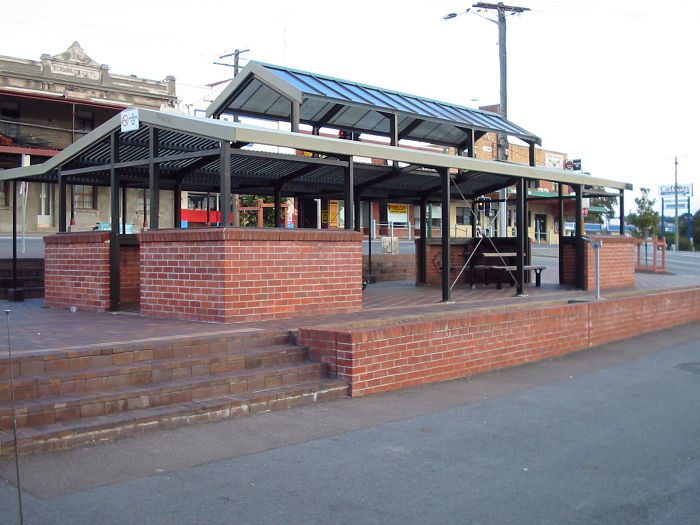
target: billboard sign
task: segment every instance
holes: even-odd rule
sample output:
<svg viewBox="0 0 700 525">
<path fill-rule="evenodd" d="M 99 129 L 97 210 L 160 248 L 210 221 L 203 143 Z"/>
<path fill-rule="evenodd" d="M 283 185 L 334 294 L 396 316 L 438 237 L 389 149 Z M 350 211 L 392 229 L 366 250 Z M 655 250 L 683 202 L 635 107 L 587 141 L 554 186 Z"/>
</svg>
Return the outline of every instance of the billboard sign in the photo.
<svg viewBox="0 0 700 525">
<path fill-rule="evenodd" d="M 663 198 L 668 197 L 675 197 L 676 193 L 675 189 L 675 185 L 671 184 L 666 185 L 659 185 L 659 196 Z M 678 184 L 678 197 L 693 197 L 693 184 Z"/>
</svg>

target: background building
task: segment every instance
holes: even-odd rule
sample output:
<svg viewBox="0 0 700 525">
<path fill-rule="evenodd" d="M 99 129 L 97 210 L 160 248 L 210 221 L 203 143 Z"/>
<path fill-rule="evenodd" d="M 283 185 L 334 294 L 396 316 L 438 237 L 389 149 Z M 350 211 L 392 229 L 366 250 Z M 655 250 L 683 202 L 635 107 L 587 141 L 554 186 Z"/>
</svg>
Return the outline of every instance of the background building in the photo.
<svg viewBox="0 0 700 525">
<path fill-rule="evenodd" d="M 161 81 L 110 73 L 108 66 L 97 62 L 87 55 L 78 42 L 74 42 L 67 50 L 54 56 L 42 55 L 39 60 L 0 56 L 0 170 L 40 163 L 74 142 L 125 108 L 131 106 L 162 110 L 175 109 L 177 101 L 174 77 L 170 76 Z M 52 185 L 35 183 L 20 188 L 19 203 L 27 232 L 54 232 L 57 227 L 57 199 Z M 72 186 L 69 191 L 73 227 L 85 229 L 107 221 L 110 213 L 108 191 L 92 186 Z M 11 231 L 11 189 L 8 183 L 0 183 L 0 231 Z M 127 223 L 143 223 L 143 198 L 134 190 L 130 190 L 128 197 L 132 202 L 128 209 L 134 210 L 133 215 L 125 219 Z M 164 217 L 169 217 L 168 210 L 163 209 Z"/>
</svg>

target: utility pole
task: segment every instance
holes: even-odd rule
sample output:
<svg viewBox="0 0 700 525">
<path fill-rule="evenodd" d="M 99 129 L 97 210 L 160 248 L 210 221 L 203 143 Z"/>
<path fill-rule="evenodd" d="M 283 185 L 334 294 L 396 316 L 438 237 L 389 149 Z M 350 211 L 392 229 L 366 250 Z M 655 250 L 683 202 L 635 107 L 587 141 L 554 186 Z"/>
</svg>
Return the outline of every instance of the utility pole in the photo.
<svg viewBox="0 0 700 525">
<path fill-rule="evenodd" d="M 483 10 L 488 11 L 497 11 L 497 20 L 485 17 L 485 19 L 498 25 L 499 69 L 500 74 L 499 91 L 499 115 L 507 119 L 507 59 L 506 14 L 520 14 L 530 10 L 529 8 L 517 6 L 506 5 L 502 2 L 495 3 L 477 2 L 463 13 L 471 13 L 479 15 L 479 11 Z M 498 235 L 506 237 L 507 207 L 507 187 L 499 191 L 499 206 Z M 501 161 L 507 160 L 507 154 L 508 142 L 506 134 L 498 134 L 497 143 L 497 159 Z M 462 13 L 450 13 L 442 18 L 451 19 Z"/>
<path fill-rule="evenodd" d="M 674 184 L 675 206 L 675 251 L 679 251 L 679 229 L 678 206 L 678 179 L 677 175 L 678 171 L 678 161 L 677 156 L 674 159 Z M 688 210 L 689 213 L 689 207 Z"/>
<path fill-rule="evenodd" d="M 529 8 L 516 6 L 504 5 L 503 2 L 493 3 L 478 2 L 472 6 L 477 9 L 492 10 L 497 11 L 499 62 L 500 81 L 499 84 L 499 113 L 505 120 L 507 117 L 507 62 L 506 13 L 517 14 L 529 11 Z M 507 187 L 499 191 L 499 197 L 501 201 L 499 204 L 498 234 L 503 237 L 507 236 L 506 228 L 507 220 Z M 506 134 L 498 134 L 497 158 L 501 161 L 507 160 L 508 139 Z"/>
<path fill-rule="evenodd" d="M 234 70 L 234 78 L 237 76 L 240 70 L 240 55 L 250 51 L 250 49 L 235 49 L 233 53 L 229 53 L 219 56 L 219 59 L 227 58 L 233 56 L 234 60 L 233 66 Z M 232 204 L 233 222 L 233 227 L 239 227 L 240 225 L 239 204 L 240 194 L 233 194 L 231 200 Z M 231 67 L 231 64 L 218 62 L 214 62 L 214 64 L 221 65 L 225 65 Z M 234 115 L 234 122 L 238 122 L 238 117 Z M 223 213 L 228 213 L 222 209 L 222 218 L 224 217 Z"/>
</svg>

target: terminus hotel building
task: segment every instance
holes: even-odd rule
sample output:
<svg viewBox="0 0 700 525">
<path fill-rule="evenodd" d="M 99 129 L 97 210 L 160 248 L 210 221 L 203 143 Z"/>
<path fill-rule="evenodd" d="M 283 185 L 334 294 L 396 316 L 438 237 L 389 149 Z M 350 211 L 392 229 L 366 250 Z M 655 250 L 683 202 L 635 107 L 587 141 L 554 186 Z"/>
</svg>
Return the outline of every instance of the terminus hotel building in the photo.
<svg viewBox="0 0 700 525">
<path fill-rule="evenodd" d="M 94 60 L 75 42 L 62 54 L 41 56 L 39 60 L 0 56 L 0 170 L 42 163 L 128 107 L 176 112 L 180 108 L 173 76 L 160 81 L 112 73 L 109 67 Z M 497 131 L 509 132 L 508 162 L 562 169 L 568 159 L 564 153 L 529 147 L 522 139 L 537 144 L 540 140 L 515 125 L 500 126 L 502 120 L 491 112 L 444 104 L 438 113 L 425 105 L 437 106 L 434 101 L 281 67 L 253 63 L 241 72 L 242 78 L 267 76 L 274 79 L 274 88 L 287 96 L 314 81 L 319 85 L 314 89 L 340 101 L 313 122 L 300 118 L 299 132 L 386 145 L 392 138 L 381 128 L 382 110 L 424 115 L 435 122 L 414 120 L 403 126 L 395 137 L 402 146 L 424 151 L 468 155 L 478 159 L 491 160 L 497 159 Z M 452 237 L 471 237 L 476 226 L 490 235 L 515 236 L 515 188 L 509 186 L 505 231 L 498 226 L 499 216 L 495 214 L 499 194 L 490 192 L 482 196 L 491 202 L 491 213 L 476 202 L 453 201 L 450 206 L 450 230 Z M 345 215 L 344 199 L 330 194 L 286 197 L 280 222 L 289 227 L 343 228 Z M 368 231 L 370 207 L 373 235 L 415 236 L 420 227 L 420 207 L 403 199 L 394 202 L 380 199 L 361 202 L 360 222 L 364 231 Z M 107 229 L 110 218 L 110 191 L 102 185 L 70 184 L 66 197 L 70 231 Z M 160 227 L 174 227 L 174 207 L 180 206 L 180 225 L 191 228 L 221 223 L 219 192 L 182 191 L 179 204 L 163 195 L 159 205 Z M 559 243 L 559 204 L 547 198 L 558 195 L 558 183 L 542 180 L 529 180 L 528 235 L 536 242 Z M 26 206 L 26 232 L 50 234 L 58 230 L 58 195 L 52 183 L 30 182 L 19 187 L 21 206 Z M 244 122 L 279 122 L 288 126 L 289 118 L 280 107 L 252 106 L 244 97 L 237 98 L 235 106 L 222 106 L 213 116 L 226 121 L 240 116 Z M 123 195 L 126 199 L 126 224 L 130 232 L 149 229 L 148 188 L 127 188 Z M 11 231 L 11 183 L 0 180 L 0 233 Z M 441 204 L 430 202 L 426 209 L 429 235 L 439 235 L 442 218 Z M 373 109 L 371 118 L 342 106 L 344 99 Z M 474 132 L 467 136 L 457 125 L 468 115 Z M 573 200 L 565 200 L 564 212 L 570 222 L 575 212 Z M 387 166 L 387 160 L 357 157 L 355 161 Z M 240 193 L 266 195 L 269 190 L 252 187 Z M 275 150 L 304 156 L 312 153 L 289 148 Z M 444 130 L 441 119 L 456 122 L 451 133 Z M 263 81 L 256 95 L 267 87 Z"/>
</svg>

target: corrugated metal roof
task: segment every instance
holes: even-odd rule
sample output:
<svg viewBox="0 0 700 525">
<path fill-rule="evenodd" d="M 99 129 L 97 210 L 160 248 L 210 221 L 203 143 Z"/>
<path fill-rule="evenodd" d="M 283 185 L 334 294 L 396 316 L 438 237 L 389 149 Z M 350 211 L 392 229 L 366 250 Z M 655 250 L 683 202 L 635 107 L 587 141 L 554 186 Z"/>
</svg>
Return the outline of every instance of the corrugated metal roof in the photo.
<svg viewBox="0 0 700 525">
<path fill-rule="evenodd" d="M 382 135 L 389 135 L 390 123 L 385 113 L 397 115 L 399 120 L 399 136 L 404 139 L 456 146 L 462 145 L 473 131 L 482 133 L 491 132 L 503 133 L 531 142 L 542 143 L 538 137 L 497 114 L 396 91 L 271 64 L 250 62 L 209 107 L 206 114 L 216 116 L 228 112 L 272 119 L 287 120 L 291 114 L 291 100 L 300 103 L 300 121 L 313 126 L 324 126 Z"/>
</svg>

